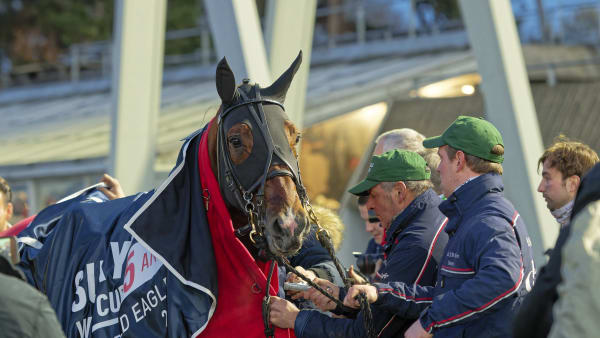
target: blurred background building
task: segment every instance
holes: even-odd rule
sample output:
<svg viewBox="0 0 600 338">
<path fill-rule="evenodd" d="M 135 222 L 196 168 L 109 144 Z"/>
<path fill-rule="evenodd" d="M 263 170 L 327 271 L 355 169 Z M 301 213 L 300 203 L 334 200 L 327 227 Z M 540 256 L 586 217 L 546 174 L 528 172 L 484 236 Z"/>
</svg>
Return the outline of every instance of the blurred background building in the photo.
<svg viewBox="0 0 600 338">
<path fill-rule="evenodd" d="M 355 235 L 346 237 L 345 249 L 361 247 L 367 240 L 353 200 L 345 191 L 362 176 L 376 136 L 381 132 L 396 128 L 413 128 L 427 136 L 438 135 L 460 114 L 483 116 L 485 109 L 475 60 L 456 0 L 318 0 L 317 5 L 310 70 L 304 115 L 300 165 L 304 181 L 313 202 L 339 210 L 348 228 L 354 228 Z M 114 4 L 112 0 L 90 0 L 82 2 L 58 0 L 0 0 L 0 175 L 9 181 L 15 192 L 15 221 L 33 213 L 71 193 L 98 181 L 102 173 L 109 170 L 111 126 L 111 74 Z M 594 132 L 600 124 L 600 81 L 600 0 L 511 0 L 544 144 L 548 145 L 560 132 L 586 143 L 600 152 L 600 141 Z M 204 125 L 214 116 L 219 103 L 214 84 L 214 71 L 217 57 L 203 0 L 169 0 L 167 11 L 163 82 L 161 95 L 156 159 L 154 167 L 156 185 L 167 176 L 175 161 L 183 137 Z M 264 24 L 269 0 L 256 0 L 258 14 Z"/>
</svg>

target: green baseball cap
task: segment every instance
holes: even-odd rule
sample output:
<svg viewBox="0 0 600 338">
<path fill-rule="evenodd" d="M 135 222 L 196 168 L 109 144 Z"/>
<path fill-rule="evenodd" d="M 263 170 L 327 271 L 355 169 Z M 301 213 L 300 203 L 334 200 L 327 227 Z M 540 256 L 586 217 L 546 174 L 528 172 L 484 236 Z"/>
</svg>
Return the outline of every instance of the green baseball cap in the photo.
<svg viewBox="0 0 600 338">
<path fill-rule="evenodd" d="M 368 195 L 370 189 L 382 182 L 414 181 L 430 179 L 430 172 L 424 159 L 418 154 L 411 151 L 395 149 L 382 154 L 373 156 L 369 168 L 367 176 L 364 180 L 348 191 L 356 196 Z"/>
<path fill-rule="evenodd" d="M 426 148 L 434 148 L 448 145 L 456 149 L 477 157 L 494 162 L 499 163 L 503 163 L 503 155 L 498 155 L 491 152 L 493 147 L 497 145 L 504 146 L 501 134 L 494 125 L 484 119 L 467 116 L 459 116 L 444 132 L 442 135 L 425 139 L 422 144 Z"/>
</svg>

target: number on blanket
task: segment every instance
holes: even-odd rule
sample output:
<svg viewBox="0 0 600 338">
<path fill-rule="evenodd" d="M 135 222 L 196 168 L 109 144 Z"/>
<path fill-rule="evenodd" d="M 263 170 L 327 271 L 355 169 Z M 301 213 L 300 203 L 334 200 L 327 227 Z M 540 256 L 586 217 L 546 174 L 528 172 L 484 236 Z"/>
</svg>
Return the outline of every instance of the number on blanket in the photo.
<svg viewBox="0 0 600 338">
<path fill-rule="evenodd" d="M 161 312 L 161 316 L 165 318 L 165 325 L 167 328 L 168 323 L 167 318 L 167 310 L 162 310 Z"/>
</svg>

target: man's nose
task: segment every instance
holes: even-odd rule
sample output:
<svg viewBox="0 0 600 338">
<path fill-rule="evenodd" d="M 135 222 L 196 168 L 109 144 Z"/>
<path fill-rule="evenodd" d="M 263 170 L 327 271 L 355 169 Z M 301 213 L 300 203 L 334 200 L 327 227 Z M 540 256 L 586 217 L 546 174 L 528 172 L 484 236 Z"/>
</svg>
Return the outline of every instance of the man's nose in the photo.
<svg viewBox="0 0 600 338">
<path fill-rule="evenodd" d="M 544 191 L 543 184 L 543 180 L 538 186 L 537 191 L 541 193 L 545 192 Z"/>
</svg>

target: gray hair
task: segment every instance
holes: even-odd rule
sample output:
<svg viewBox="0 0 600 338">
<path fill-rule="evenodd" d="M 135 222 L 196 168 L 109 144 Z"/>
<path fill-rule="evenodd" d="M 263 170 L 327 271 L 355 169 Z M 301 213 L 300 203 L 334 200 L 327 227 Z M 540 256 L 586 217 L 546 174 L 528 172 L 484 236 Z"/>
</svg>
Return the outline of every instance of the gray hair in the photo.
<svg viewBox="0 0 600 338">
<path fill-rule="evenodd" d="M 420 180 L 418 181 L 402 181 L 406 186 L 408 190 L 412 192 L 416 196 L 418 196 L 434 186 L 430 180 Z M 396 182 L 382 182 L 381 185 L 382 189 L 387 192 L 391 192 Z"/>
<path fill-rule="evenodd" d="M 402 149 L 417 152 L 424 150 L 422 143 L 425 138 L 421 133 L 409 128 L 404 128 L 400 129 L 395 129 L 384 133 L 377 137 L 376 142 L 376 147 L 381 147 L 381 153 L 384 153 L 390 150 L 397 149 Z"/>
<path fill-rule="evenodd" d="M 430 169 L 431 174 L 430 179 L 433 184 L 433 188 L 438 194 L 441 193 L 441 178 L 439 173 L 437 169 L 441 161 L 441 159 L 437 152 L 437 148 L 432 148 L 430 149 L 426 149 L 422 152 L 418 152 L 426 161 L 427 165 Z"/>
<path fill-rule="evenodd" d="M 383 133 L 377 137 L 375 151 L 374 155 L 378 155 L 393 149 L 402 149 L 416 152 L 424 158 L 431 173 L 431 181 L 433 184 L 433 188 L 436 192 L 441 193 L 440 185 L 441 181 L 439 174 L 436 170 L 441 160 L 437 152 L 437 148 L 428 149 L 423 147 L 422 143 L 425 138 L 425 136 L 413 129 L 407 128 L 403 128 L 401 129 L 396 129 Z"/>
</svg>

